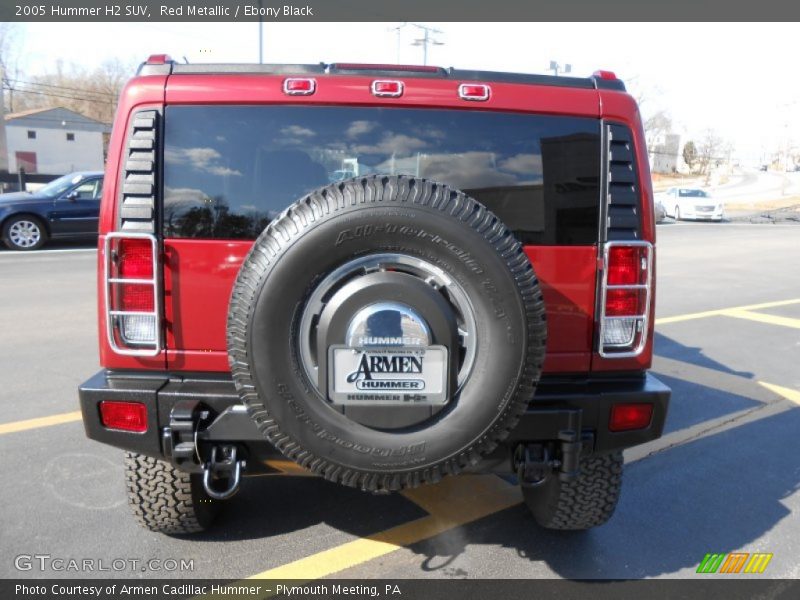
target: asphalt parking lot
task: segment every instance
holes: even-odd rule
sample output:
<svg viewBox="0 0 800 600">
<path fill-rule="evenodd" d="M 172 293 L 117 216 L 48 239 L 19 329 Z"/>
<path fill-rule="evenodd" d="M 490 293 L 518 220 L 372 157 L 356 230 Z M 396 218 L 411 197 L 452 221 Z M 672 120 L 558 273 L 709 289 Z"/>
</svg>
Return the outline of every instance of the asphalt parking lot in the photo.
<svg viewBox="0 0 800 600">
<path fill-rule="evenodd" d="M 692 577 L 706 552 L 765 552 L 774 554 L 763 577 L 800 578 L 800 370 L 800 225 L 667 223 L 658 227 L 656 354 L 653 372 L 674 389 L 665 437 L 627 452 L 623 496 L 609 524 L 585 533 L 558 533 L 536 528 L 515 486 L 495 476 L 460 477 L 401 495 L 373 496 L 308 477 L 262 477 L 249 480 L 210 533 L 190 538 L 170 538 L 141 530 L 127 510 L 120 451 L 86 440 L 77 412 L 77 386 L 98 369 L 95 309 L 95 256 L 92 248 L 69 246 L 38 254 L 0 253 L 0 476 L 2 487 L 0 577 L 86 577 L 84 573 L 16 569 L 15 556 L 45 554 L 55 558 L 192 560 L 192 571 L 103 573 L 104 576 L 265 577 L 566 578 Z"/>
</svg>

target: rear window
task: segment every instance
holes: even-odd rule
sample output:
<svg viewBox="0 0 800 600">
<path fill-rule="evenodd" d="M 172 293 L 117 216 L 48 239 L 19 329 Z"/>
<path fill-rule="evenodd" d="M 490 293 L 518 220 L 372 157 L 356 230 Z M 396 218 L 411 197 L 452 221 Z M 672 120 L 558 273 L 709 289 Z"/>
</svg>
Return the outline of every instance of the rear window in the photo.
<svg viewBox="0 0 800 600">
<path fill-rule="evenodd" d="M 344 107 L 258 106 L 169 106 L 165 114 L 163 229 L 167 237 L 188 238 L 254 239 L 270 221 L 294 201 L 318 187 L 352 177 L 373 174 L 417 176 L 449 184 L 476 198 L 499 216 L 525 244 L 589 244 L 597 242 L 600 191 L 600 123 L 595 119 L 462 110 Z"/>
<path fill-rule="evenodd" d="M 682 197 L 699 197 L 704 198 L 708 197 L 707 193 L 701 190 L 693 189 L 681 189 L 678 194 Z"/>
</svg>

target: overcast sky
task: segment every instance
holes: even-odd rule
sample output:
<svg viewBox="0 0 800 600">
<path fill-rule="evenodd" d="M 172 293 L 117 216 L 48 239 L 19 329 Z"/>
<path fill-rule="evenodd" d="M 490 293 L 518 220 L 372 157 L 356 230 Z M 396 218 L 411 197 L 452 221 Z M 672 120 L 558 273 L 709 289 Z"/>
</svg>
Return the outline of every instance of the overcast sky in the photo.
<svg viewBox="0 0 800 600">
<path fill-rule="evenodd" d="M 644 114 L 663 108 L 670 112 L 680 133 L 697 138 L 709 127 L 734 143 L 742 156 L 753 159 L 763 150 L 784 144 L 787 137 L 800 144 L 800 77 L 798 73 L 798 25 L 794 23 L 759 24 L 609 23 L 424 23 L 443 31 L 435 37 L 444 44 L 429 47 L 428 63 L 462 68 L 545 73 L 551 60 L 572 64 L 573 75 L 584 76 L 597 69 L 613 70 L 628 83 L 628 88 L 645 97 Z M 192 62 L 258 62 L 258 23 L 196 23 L 88 24 L 30 23 L 22 25 L 19 38 L 26 71 L 32 74 L 52 70 L 57 60 L 92 67 L 112 56 L 134 64 L 152 53 L 170 53 L 174 59 Z M 422 32 L 409 24 L 400 31 L 400 44 L 393 28 L 400 23 L 269 23 L 264 25 L 264 62 L 398 62 L 422 64 L 422 48 L 410 45 Z"/>
</svg>

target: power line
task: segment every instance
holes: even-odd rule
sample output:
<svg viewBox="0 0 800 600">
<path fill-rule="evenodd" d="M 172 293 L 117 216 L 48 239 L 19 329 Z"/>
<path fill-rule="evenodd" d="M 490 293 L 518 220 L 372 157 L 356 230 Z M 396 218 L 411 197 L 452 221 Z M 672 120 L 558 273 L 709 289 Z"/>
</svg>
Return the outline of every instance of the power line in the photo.
<svg viewBox="0 0 800 600">
<path fill-rule="evenodd" d="M 15 88 L 11 88 L 7 86 L 4 88 L 21 93 L 41 95 L 43 96 L 54 97 L 87 102 L 106 105 L 113 104 L 113 100 L 100 100 L 91 98 L 72 96 L 56 94 L 39 91 L 30 90 Z"/>
<path fill-rule="evenodd" d="M 116 99 L 116 94 L 105 92 L 71 87 L 67 86 L 27 81 L 16 79 L 7 79 L 7 81 L 12 81 L 20 84 L 37 86 L 57 89 L 62 90 L 73 91 L 90 94 L 108 96 Z"/>
</svg>

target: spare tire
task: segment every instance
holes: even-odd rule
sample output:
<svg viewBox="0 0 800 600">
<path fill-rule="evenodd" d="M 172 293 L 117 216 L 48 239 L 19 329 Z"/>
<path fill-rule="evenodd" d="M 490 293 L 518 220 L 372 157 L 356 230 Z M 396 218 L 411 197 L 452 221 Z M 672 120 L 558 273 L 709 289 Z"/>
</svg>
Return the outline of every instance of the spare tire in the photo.
<svg viewBox="0 0 800 600">
<path fill-rule="evenodd" d="M 488 209 L 462 192 L 428 180 L 403 176 L 369 176 L 342 181 L 319 189 L 296 202 L 268 225 L 245 259 L 232 292 L 227 331 L 229 360 L 237 392 L 264 437 L 290 459 L 327 479 L 371 491 L 396 490 L 438 480 L 477 462 L 507 436 L 532 399 L 544 360 L 546 331 L 544 302 L 533 268 L 514 235 Z"/>
</svg>

